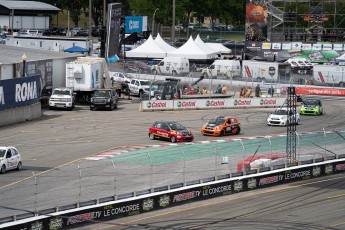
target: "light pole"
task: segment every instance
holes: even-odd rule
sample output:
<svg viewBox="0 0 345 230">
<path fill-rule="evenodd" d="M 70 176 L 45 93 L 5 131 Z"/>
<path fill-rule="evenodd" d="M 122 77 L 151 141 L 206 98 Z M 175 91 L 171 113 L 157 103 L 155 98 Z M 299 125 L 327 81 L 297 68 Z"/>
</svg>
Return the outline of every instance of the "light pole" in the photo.
<svg viewBox="0 0 345 230">
<path fill-rule="evenodd" d="M 25 77 L 25 68 L 26 62 L 28 58 L 25 53 L 24 53 L 21 58 L 23 63 L 23 77 Z"/>
<path fill-rule="evenodd" d="M 152 23 L 152 36 L 154 36 L 154 31 L 155 19 L 155 15 L 158 9 L 159 11 L 159 8 L 156 8 L 153 14 Z"/>
</svg>

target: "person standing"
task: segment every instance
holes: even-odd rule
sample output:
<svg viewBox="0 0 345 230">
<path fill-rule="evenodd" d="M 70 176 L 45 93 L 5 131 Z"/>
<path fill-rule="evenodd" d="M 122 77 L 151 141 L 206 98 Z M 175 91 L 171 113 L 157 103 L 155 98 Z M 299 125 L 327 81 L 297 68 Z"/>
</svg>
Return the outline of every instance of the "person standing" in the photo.
<svg viewBox="0 0 345 230">
<path fill-rule="evenodd" d="M 227 92 L 227 88 L 225 84 L 222 86 L 222 88 L 221 93 L 224 94 L 228 93 Z"/>
<path fill-rule="evenodd" d="M 268 90 L 268 93 L 272 98 L 274 94 L 274 89 L 272 85 Z"/>
<path fill-rule="evenodd" d="M 255 89 L 255 97 L 260 97 L 261 89 L 260 90 L 260 85 L 258 84 Z"/>
</svg>

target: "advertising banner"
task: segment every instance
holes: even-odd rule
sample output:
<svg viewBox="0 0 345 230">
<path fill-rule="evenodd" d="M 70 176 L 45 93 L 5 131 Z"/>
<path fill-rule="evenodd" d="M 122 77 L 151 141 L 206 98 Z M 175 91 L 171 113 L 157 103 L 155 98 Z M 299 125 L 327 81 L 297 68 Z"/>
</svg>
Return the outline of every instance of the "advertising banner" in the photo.
<svg viewBox="0 0 345 230">
<path fill-rule="evenodd" d="M 52 92 L 52 80 L 53 72 L 52 67 L 53 63 L 52 59 L 46 59 L 48 60 L 28 61 L 25 64 L 25 74 L 23 74 L 24 69 L 23 66 L 23 62 L 18 63 L 14 64 L 15 66 L 15 78 L 19 78 L 24 76 L 28 77 L 33 76 L 39 76 L 40 82 L 40 96 L 50 96 Z"/>
<path fill-rule="evenodd" d="M 148 110 L 172 110 L 174 106 L 174 101 L 172 100 L 159 100 L 155 101 L 142 101 L 141 104 L 141 108 L 143 111 Z"/>
<path fill-rule="evenodd" d="M 34 104 L 38 102 L 40 97 L 40 87 L 41 89 L 40 76 L 35 76 L 18 78 L 5 80 L 0 81 L 0 111 L 3 110 L 8 109 Z"/>
<path fill-rule="evenodd" d="M 335 96 L 345 96 L 345 89 L 326 88 L 321 88 L 303 87 L 296 87 L 296 94 L 303 95 L 318 95 Z"/>
<path fill-rule="evenodd" d="M 106 51 L 105 58 L 111 57 L 118 54 L 120 49 L 119 45 L 120 37 L 121 15 L 122 5 L 121 3 L 111 3 L 113 4 L 108 4 L 108 9 L 107 30 L 107 36 L 106 45 L 107 49 Z"/>
<path fill-rule="evenodd" d="M 246 13 L 245 24 L 246 32 L 245 30 L 246 40 L 249 41 L 266 41 L 267 39 L 267 27 L 268 7 L 268 1 L 258 1 L 246 0 Z"/>
<path fill-rule="evenodd" d="M 128 33 L 140 32 L 147 31 L 147 16 L 126 16 L 125 19 L 125 32 Z"/>
</svg>

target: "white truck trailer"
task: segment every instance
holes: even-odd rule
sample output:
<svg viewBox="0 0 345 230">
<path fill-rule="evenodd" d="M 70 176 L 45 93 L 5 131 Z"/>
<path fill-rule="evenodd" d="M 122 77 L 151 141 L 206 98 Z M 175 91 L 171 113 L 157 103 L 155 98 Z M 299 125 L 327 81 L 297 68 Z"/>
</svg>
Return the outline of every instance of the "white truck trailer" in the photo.
<svg viewBox="0 0 345 230">
<path fill-rule="evenodd" d="M 109 74 L 107 64 L 104 58 L 84 57 L 78 57 L 77 60 L 70 62 L 66 63 L 66 87 L 72 89 L 76 94 L 76 101 L 79 102 L 89 101 L 92 94 L 96 89 L 107 88 L 112 88 L 112 83 Z"/>
<path fill-rule="evenodd" d="M 222 76 L 226 78 L 234 77 L 238 77 L 239 76 L 241 72 L 241 68 L 240 61 L 238 60 L 215 60 L 208 68 L 202 69 L 202 75 L 206 78 L 217 78 L 218 76 Z"/>
<path fill-rule="evenodd" d="M 260 61 L 244 60 L 242 64 L 242 78 L 247 79 L 251 81 L 276 82 L 289 82 L 291 77 L 291 66 L 289 63 L 273 62 Z"/>
<path fill-rule="evenodd" d="M 313 80 L 315 84 L 319 84 L 336 85 L 343 87 L 345 86 L 345 62 L 343 65 L 342 63 L 339 65 L 334 65 L 322 64 L 314 65 L 313 70 Z"/>
</svg>

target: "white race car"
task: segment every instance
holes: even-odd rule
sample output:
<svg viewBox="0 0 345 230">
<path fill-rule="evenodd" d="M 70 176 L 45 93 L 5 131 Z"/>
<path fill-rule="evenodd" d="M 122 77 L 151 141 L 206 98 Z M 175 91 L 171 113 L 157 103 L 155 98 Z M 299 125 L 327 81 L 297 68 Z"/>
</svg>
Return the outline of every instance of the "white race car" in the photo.
<svg viewBox="0 0 345 230">
<path fill-rule="evenodd" d="M 295 123 L 298 125 L 300 121 L 300 116 L 298 112 L 297 111 L 294 113 L 286 108 L 280 108 L 271 113 L 267 119 L 267 125 L 287 126 L 287 125 L 291 124 L 296 118 Z M 287 115 L 290 114 L 290 116 Z"/>
<path fill-rule="evenodd" d="M 21 156 L 17 149 L 15 147 L 9 146 L 3 147 L 5 146 L 0 146 L 0 173 L 4 174 L 8 170 L 13 170 L 15 169 L 20 170 L 22 167 L 22 163 Z"/>
</svg>

